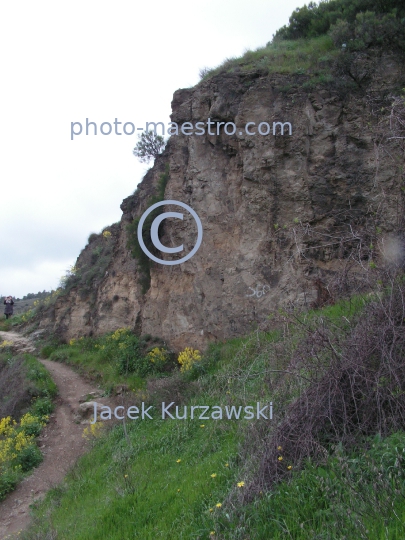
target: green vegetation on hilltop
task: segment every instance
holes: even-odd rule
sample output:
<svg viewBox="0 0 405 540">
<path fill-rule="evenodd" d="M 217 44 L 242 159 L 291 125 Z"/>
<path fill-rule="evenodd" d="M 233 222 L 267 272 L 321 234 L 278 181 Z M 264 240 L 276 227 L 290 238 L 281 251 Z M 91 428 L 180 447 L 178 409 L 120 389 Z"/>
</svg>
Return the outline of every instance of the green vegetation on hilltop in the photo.
<svg viewBox="0 0 405 540">
<path fill-rule="evenodd" d="M 241 58 L 230 58 L 216 68 L 212 69 L 205 68 L 200 72 L 202 80 L 221 73 L 247 73 L 258 70 L 266 74 L 272 73 L 306 75 L 313 79 L 312 84 L 336 82 L 341 76 L 350 75 L 351 66 L 356 59 L 350 55 L 357 53 L 366 53 L 373 48 L 405 54 L 405 9 L 403 0 L 330 0 L 318 3 L 312 2 L 294 11 L 287 25 L 277 31 L 272 41 L 254 51 L 247 51 Z"/>
<path fill-rule="evenodd" d="M 72 267 L 61 280 L 58 294 L 68 294 L 71 290 L 75 288 L 82 299 L 89 298 L 91 305 L 94 301 L 93 295 L 95 286 L 105 277 L 113 256 L 114 243 L 119 233 L 119 224 L 114 224 L 106 228 L 99 234 L 93 233 L 89 235 L 87 246 L 83 249 L 76 265 Z"/>
<path fill-rule="evenodd" d="M 283 41 L 279 40 L 253 51 L 247 51 L 241 58 L 230 58 L 218 67 L 211 70 L 207 69 L 202 73 L 204 79 L 222 73 L 240 73 L 249 72 L 255 70 L 261 70 L 265 73 L 295 74 L 300 75 L 306 74 L 310 70 L 317 72 L 323 71 L 327 72 L 326 68 L 331 66 L 333 61 L 339 52 L 334 46 L 332 39 L 328 36 L 322 36 L 311 40 L 305 40 L 307 39 Z"/>
<path fill-rule="evenodd" d="M 344 21 L 351 25 L 355 25 L 359 19 L 359 14 L 372 13 L 375 17 L 373 24 L 383 21 L 386 15 L 393 17 L 395 21 L 391 27 L 392 32 L 397 30 L 401 24 L 404 24 L 403 18 L 405 17 L 405 7 L 402 0 L 327 0 L 317 3 L 312 1 L 302 7 L 295 9 L 289 19 L 289 24 L 283 27 L 276 32 L 275 37 L 288 40 L 292 39 L 311 38 L 326 34 L 335 25 Z"/>
</svg>

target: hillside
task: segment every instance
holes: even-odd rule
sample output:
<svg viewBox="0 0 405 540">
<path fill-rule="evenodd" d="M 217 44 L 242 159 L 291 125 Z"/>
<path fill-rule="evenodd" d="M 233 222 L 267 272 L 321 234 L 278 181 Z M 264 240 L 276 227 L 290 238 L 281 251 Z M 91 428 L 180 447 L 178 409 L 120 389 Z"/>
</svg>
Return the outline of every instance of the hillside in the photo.
<svg viewBox="0 0 405 540">
<path fill-rule="evenodd" d="M 122 201 L 122 220 L 91 236 L 59 289 L 24 314 L 0 325 L 6 332 L 13 326 L 31 334 L 44 364 L 63 375 L 57 385 L 76 396 L 69 404 L 71 422 L 76 408 L 98 412 L 97 421 L 82 430 L 93 444 L 61 482 L 33 504 L 31 524 L 18 536 L 23 540 L 190 540 L 358 540 L 402 540 L 405 536 L 405 198 L 405 54 L 403 5 L 397 0 L 332 0 L 296 9 L 288 22 L 265 47 L 201 72 L 201 81 L 194 87 L 174 92 L 171 121 L 179 125 L 211 122 L 213 133 L 172 135 L 134 193 Z M 155 264 L 141 249 L 137 232 L 144 211 L 163 200 L 186 203 L 202 221 L 203 237 L 199 250 L 183 264 Z M 151 224 L 162 208 L 149 215 L 142 228 L 142 239 L 153 255 L 171 263 L 183 255 L 151 246 L 154 233 L 163 246 L 183 246 L 189 254 L 199 234 L 189 214 L 183 220 L 167 218 L 153 233 Z M 0 352 L 3 373 L 12 378 L 12 366 L 21 364 L 5 339 Z M 91 380 L 98 389 L 77 402 L 83 379 Z M 247 126 L 263 127 L 270 126 L 268 135 L 250 133 Z M 8 452 L 7 466 L 11 472 L 17 457 Z M 7 436 L 0 437 L 0 464 Z M 235 134 L 227 134 L 225 126 L 235 126 Z M 4 494 L 15 486 L 6 484 Z"/>
<path fill-rule="evenodd" d="M 277 308 L 296 308 L 316 306 L 364 285 L 363 273 L 373 261 L 382 261 L 380 249 L 383 243 L 396 241 L 395 233 L 403 221 L 403 145 L 396 135 L 402 128 L 396 117 L 403 113 L 402 90 L 405 84 L 404 63 L 395 52 L 371 48 L 366 54 L 354 53 L 346 72 L 338 69 L 333 54 L 326 60 L 318 56 L 317 67 L 307 73 L 269 73 L 254 66 L 250 71 L 219 72 L 202 80 L 196 87 L 175 91 L 172 103 L 172 123 L 214 121 L 214 132 L 221 123 L 234 122 L 239 132 L 234 135 L 219 134 L 198 136 L 173 135 L 135 192 L 122 202 L 122 219 L 99 235 L 92 235 L 65 284 L 65 288 L 50 308 L 41 312 L 36 324 L 67 339 L 85 335 L 96 335 L 122 327 L 130 327 L 138 334 L 158 335 L 177 350 L 187 346 L 205 348 L 208 343 L 242 335 L 265 322 L 269 312 Z M 193 258 L 180 265 L 166 266 L 151 262 L 136 246 L 136 227 L 141 215 L 152 203 L 164 199 L 181 201 L 192 207 L 201 219 L 204 233 L 201 247 Z M 189 221 L 166 220 L 160 230 L 162 243 L 174 246 L 183 244 L 189 252 L 196 240 L 196 226 Z M 281 135 L 280 125 L 275 135 L 247 135 L 245 129 L 247 122 L 266 122 L 291 123 L 293 133 Z M 320 69 L 329 70 L 328 80 L 319 76 Z"/>
</svg>

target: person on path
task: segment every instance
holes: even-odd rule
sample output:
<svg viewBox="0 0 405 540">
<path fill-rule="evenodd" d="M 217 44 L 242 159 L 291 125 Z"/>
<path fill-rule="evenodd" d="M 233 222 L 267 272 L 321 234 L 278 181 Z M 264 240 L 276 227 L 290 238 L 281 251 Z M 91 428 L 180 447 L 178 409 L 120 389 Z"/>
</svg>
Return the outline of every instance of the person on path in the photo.
<svg viewBox="0 0 405 540">
<path fill-rule="evenodd" d="M 9 296 L 5 298 L 4 302 L 5 306 L 6 306 L 4 312 L 7 320 L 13 313 L 13 308 L 14 302 L 12 298 L 12 296 Z"/>
</svg>

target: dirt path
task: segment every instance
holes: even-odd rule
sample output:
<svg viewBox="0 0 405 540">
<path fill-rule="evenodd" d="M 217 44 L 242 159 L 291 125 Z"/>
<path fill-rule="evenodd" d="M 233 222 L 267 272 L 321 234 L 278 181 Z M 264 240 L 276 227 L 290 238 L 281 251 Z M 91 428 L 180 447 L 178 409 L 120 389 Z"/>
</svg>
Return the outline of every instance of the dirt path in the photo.
<svg viewBox="0 0 405 540">
<path fill-rule="evenodd" d="M 0 539 L 4 540 L 8 535 L 27 528 L 30 521 L 29 505 L 35 500 L 42 498 L 47 491 L 61 482 L 69 469 L 74 465 L 78 457 L 84 453 L 88 444 L 82 436 L 85 426 L 78 421 L 77 413 L 80 404 L 79 400 L 92 392 L 100 392 L 97 388 L 86 382 L 77 374 L 65 365 L 47 360 L 40 360 L 48 370 L 57 386 L 59 391 L 54 412 L 51 416 L 49 424 L 44 428 L 39 439 L 39 445 L 44 457 L 43 462 L 26 478 L 18 486 L 0 505 Z M 20 352 L 35 352 L 35 348 L 30 340 L 14 333 L 8 332 L 0 332 L 0 341 L 4 340 L 13 341 Z M 105 399 L 97 399 L 98 402 L 108 403 Z"/>
</svg>

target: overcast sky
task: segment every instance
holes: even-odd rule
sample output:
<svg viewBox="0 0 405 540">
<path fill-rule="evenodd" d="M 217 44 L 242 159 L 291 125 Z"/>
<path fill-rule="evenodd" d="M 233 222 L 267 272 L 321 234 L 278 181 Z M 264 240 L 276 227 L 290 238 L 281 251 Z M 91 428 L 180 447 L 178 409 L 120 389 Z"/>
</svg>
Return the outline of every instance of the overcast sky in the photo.
<svg viewBox="0 0 405 540">
<path fill-rule="evenodd" d="M 136 0 L 98 1 L 91 0 L 45 1 L 21 0 L 17 2 L 2 2 L 0 38 L 1 56 L 1 81 L 0 118 L 1 122 L 0 167 L 2 209 L 0 213 L 0 294 L 21 297 L 29 292 L 56 288 L 61 277 L 74 262 L 91 232 L 99 232 L 106 226 L 121 219 L 121 201 L 133 192 L 147 170 L 132 154 L 137 136 L 78 136 L 72 141 L 70 135 L 70 122 L 85 122 L 86 118 L 97 123 L 120 121 L 144 126 L 146 121 L 170 122 L 172 94 L 177 89 L 192 86 L 199 82 L 199 68 L 216 66 L 228 57 L 242 55 L 246 49 L 255 49 L 266 44 L 278 28 L 287 23 L 291 12 L 305 1 L 295 0 L 201 0 L 194 2 L 181 0 L 142 2 Z"/>
</svg>

